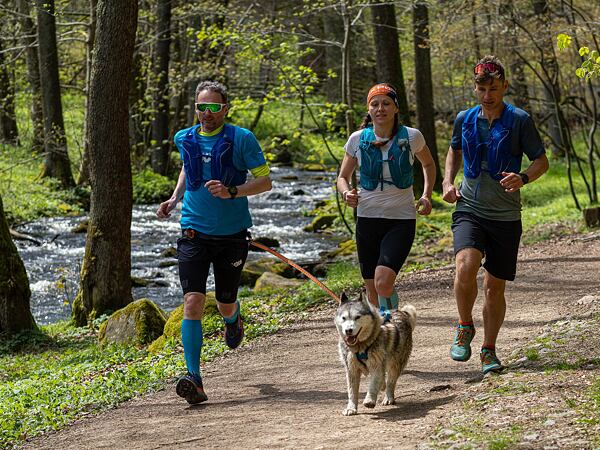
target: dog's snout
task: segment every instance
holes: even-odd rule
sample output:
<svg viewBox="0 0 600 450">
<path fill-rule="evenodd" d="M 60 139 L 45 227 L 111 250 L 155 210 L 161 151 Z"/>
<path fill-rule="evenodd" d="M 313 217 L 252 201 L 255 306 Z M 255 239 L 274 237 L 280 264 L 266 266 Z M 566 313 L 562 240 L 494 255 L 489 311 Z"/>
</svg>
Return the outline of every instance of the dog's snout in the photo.
<svg viewBox="0 0 600 450">
<path fill-rule="evenodd" d="M 345 333 L 350 336 L 353 335 L 353 329 L 351 326 L 350 328 L 346 328 Z"/>
</svg>

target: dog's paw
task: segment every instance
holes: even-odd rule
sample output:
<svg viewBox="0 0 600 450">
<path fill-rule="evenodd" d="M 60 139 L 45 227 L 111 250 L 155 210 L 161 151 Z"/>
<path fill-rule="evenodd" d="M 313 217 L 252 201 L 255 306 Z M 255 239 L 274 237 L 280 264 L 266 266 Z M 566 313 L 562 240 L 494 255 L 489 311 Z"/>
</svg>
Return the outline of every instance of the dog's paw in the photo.
<svg viewBox="0 0 600 450">
<path fill-rule="evenodd" d="M 387 406 L 388 405 L 393 405 L 395 404 L 395 400 L 392 396 L 391 398 L 386 395 L 385 395 L 381 402 L 381 405 Z"/>
<path fill-rule="evenodd" d="M 376 401 L 372 399 L 367 398 L 363 401 L 363 405 L 368 408 L 374 408 L 376 404 Z"/>
<path fill-rule="evenodd" d="M 349 407 L 344 410 L 343 410 L 342 414 L 345 416 L 357 415 L 355 414 L 357 414 L 357 410 L 358 409 Z"/>
</svg>

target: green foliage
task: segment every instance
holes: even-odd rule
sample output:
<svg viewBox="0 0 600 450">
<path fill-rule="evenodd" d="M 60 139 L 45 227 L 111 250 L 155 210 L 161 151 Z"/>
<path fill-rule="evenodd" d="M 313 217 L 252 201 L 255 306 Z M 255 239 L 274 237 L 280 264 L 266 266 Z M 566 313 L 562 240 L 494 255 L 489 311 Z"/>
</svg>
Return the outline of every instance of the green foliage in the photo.
<svg viewBox="0 0 600 450">
<path fill-rule="evenodd" d="M 594 50 L 590 50 L 590 48 L 586 46 L 581 46 L 578 51 L 579 55 L 583 58 L 585 58 L 580 67 L 576 69 L 575 73 L 579 78 L 587 80 L 596 77 L 600 76 L 600 55 L 598 51 Z M 572 38 L 568 35 L 562 33 L 557 36 L 557 45 L 560 50 L 564 50 L 570 47 L 572 40 Z"/>
<path fill-rule="evenodd" d="M 156 173 L 147 168 L 137 173 L 133 174 L 133 202 L 136 204 L 149 204 L 162 202 L 170 197 L 174 189 L 176 182 L 167 177 Z"/>
</svg>

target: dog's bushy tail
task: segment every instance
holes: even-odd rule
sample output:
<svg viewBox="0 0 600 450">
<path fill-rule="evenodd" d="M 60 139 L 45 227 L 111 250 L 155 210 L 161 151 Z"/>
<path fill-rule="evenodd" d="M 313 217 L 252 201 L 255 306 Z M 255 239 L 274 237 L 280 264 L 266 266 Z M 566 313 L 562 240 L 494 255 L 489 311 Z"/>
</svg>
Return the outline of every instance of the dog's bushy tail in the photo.
<svg viewBox="0 0 600 450">
<path fill-rule="evenodd" d="M 414 331 L 414 329 L 416 325 L 417 313 L 416 309 L 413 305 L 409 304 L 406 304 L 406 305 L 402 307 L 401 311 L 406 313 L 408 317 L 411 327 Z"/>
</svg>

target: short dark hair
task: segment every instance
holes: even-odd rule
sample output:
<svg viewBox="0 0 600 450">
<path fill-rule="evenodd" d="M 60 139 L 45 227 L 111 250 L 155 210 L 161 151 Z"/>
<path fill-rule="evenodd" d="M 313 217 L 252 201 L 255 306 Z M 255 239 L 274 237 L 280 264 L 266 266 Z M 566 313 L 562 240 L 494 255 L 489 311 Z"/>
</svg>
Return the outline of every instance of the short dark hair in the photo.
<svg viewBox="0 0 600 450">
<path fill-rule="evenodd" d="M 218 93 L 221 95 L 223 103 L 228 104 L 228 92 L 226 87 L 222 84 L 218 82 L 214 81 L 207 80 L 199 83 L 196 88 L 194 101 L 195 99 L 195 102 L 200 92 L 207 90 L 213 92 Z"/>
<path fill-rule="evenodd" d="M 499 58 L 493 55 L 487 55 L 479 60 L 474 69 L 474 81 L 478 84 L 484 84 L 494 79 L 505 80 L 505 68 Z"/>
</svg>

